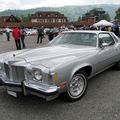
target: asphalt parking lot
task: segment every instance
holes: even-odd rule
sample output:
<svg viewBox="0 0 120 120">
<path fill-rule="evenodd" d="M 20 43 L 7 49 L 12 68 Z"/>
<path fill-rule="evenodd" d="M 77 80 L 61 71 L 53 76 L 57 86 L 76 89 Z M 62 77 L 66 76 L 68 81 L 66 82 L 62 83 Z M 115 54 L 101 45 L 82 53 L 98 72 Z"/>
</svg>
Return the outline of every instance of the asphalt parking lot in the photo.
<svg viewBox="0 0 120 120">
<path fill-rule="evenodd" d="M 71 103 L 69 103 L 65 102 L 58 98 L 52 101 L 47 102 L 44 100 L 38 97 L 30 95 L 25 97 L 23 96 L 16 98 L 13 97 L 8 95 L 4 87 L 0 87 L 0 120 L 120 120 L 120 71 L 117 71 L 109 69 L 89 80 L 88 87 L 87 91 L 85 95 L 81 100 Z M 13 39 L 12 36 L 10 42 L 6 41 L 5 36 L 0 35 L 0 53 L 16 50 L 15 44 Z M 48 42 L 47 36 L 43 39 L 43 43 L 41 44 L 36 44 L 37 38 L 37 36 L 28 36 L 25 41 L 27 48 L 32 48 L 41 47 L 45 46 Z"/>
</svg>

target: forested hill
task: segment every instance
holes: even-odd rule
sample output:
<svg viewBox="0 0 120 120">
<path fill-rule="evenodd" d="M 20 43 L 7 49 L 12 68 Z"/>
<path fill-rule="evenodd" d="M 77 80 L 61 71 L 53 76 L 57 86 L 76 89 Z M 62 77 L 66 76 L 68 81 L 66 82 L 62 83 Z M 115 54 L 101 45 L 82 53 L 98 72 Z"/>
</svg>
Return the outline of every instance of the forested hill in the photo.
<svg viewBox="0 0 120 120">
<path fill-rule="evenodd" d="M 106 12 L 107 13 L 110 15 L 111 20 L 113 20 L 115 16 L 115 11 L 120 7 L 120 3 L 119 5 L 112 4 L 108 4 L 110 5 L 102 4 L 104 5 L 95 5 L 79 6 L 72 6 L 56 7 L 44 7 L 31 9 L 23 10 L 7 10 L 0 12 L 0 16 L 4 16 L 14 14 L 12 15 L 22 16 L 20 15 L 27 16 L 29 14 L 33 14 L 37 11 L 58 11 L 62 13 L 71 21 L 76 21 L 80 15 L 81 17 L 83 13 L 84 14 L 88 11 L 94 8 L 103 8 Z"/>
</svg>

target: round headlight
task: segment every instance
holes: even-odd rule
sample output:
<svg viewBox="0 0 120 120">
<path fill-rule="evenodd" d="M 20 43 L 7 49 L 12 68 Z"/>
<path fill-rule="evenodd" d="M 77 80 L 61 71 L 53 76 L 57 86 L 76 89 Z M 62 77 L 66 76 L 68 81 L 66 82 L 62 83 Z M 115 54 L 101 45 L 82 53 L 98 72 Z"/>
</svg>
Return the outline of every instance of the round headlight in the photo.
<svg viewBox="0 0 120 120">
<path fill-rule="evenodd" d="M 34 79 L 39 81 L 42 80 L 42 72 L 38 70 L 35 70 L 34 73 Z"/>
</svg>

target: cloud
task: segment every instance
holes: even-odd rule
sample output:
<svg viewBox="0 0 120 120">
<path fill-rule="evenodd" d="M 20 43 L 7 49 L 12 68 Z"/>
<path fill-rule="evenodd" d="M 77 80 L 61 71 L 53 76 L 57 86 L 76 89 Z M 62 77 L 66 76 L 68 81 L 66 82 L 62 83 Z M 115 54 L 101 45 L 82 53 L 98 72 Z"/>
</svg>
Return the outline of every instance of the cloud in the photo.
<svg viewBox="0 0 120 120">
<path fill-rule="evenodd" d="M 120 4 L 120 0 L 0 0 L 0 10 L 11 9 L 26 9 L 40 7 L 57 7 L 62 6 L 77 5 L 86 5 L 101 4 Z"/>
<path fill-rule="evenodd" d="M 97 4 L 118 4 L 119 3 L 120 5 L 120 0 L 40 0 L 42 1 L 38 0 L 39 1 L 35 0 L 38 2 L 36 3 L 34 2 L 34 6 L 39 7 L 45 6 L 56 7 L 61 6 L 76 5 L 87 5 L 92 4 L 90 5 Z M 33 5 L 29 5 L 32 6 L 33 6 Z"/>
<path fill-rule="evenodd" d="M 16 8 L 17 9 L 19 5 L 20 7 L 20 1 L 18 0 L 0 0 L 0 10 L 11 9 L 15 8 L 14 9 Z"/>
</svg>

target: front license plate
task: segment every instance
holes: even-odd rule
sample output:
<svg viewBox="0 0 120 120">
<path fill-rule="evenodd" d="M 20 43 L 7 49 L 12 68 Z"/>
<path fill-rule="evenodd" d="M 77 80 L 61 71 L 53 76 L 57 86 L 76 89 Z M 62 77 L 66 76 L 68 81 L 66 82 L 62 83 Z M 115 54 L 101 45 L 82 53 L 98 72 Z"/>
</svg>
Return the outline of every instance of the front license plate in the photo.
<svg viewBox="0 0 120 120">
<path fill-rule="evenodd" d="M 12 91 L 9 91 L 8 89 L 7 93 L 12 96 L 17 97 L 17 93 Z"/>
</svg>

